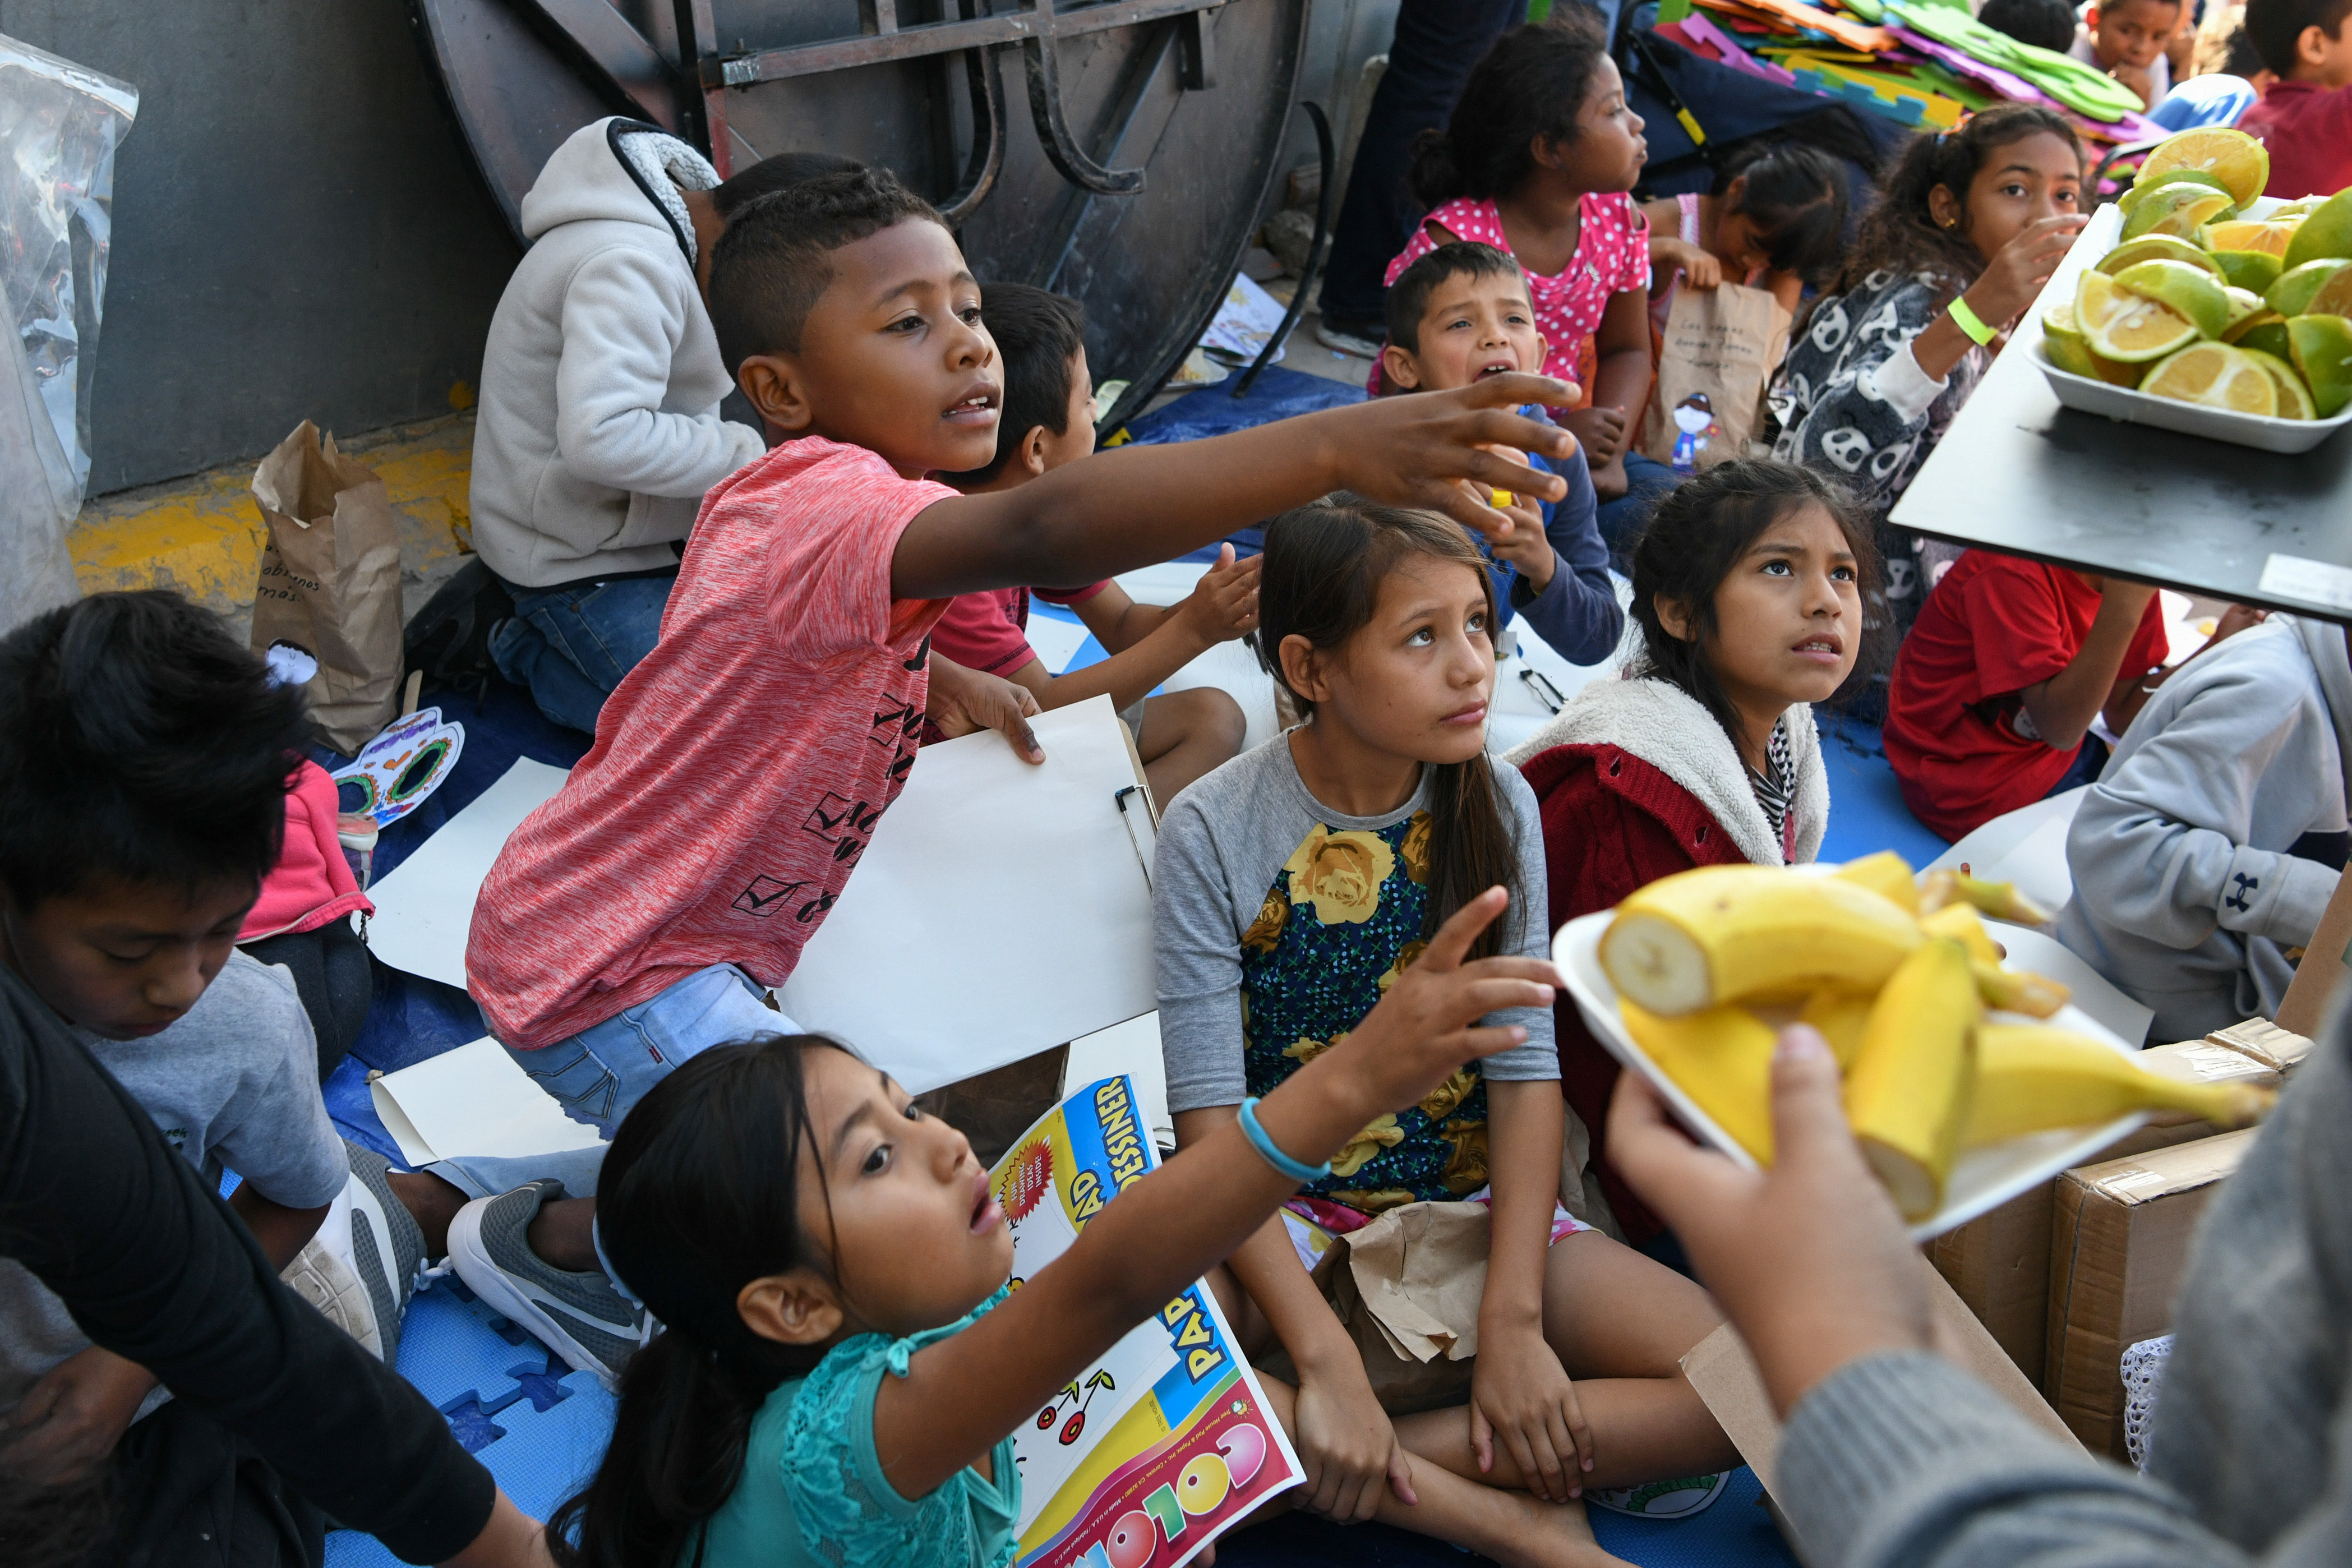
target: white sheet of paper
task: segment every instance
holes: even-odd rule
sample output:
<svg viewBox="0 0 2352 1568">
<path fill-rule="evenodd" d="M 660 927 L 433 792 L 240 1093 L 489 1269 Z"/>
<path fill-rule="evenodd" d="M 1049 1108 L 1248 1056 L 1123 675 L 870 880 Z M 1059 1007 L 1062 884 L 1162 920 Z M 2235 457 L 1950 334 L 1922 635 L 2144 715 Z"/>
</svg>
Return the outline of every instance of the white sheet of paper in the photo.
<svg viewBox="0 0 2352 1568">
<path fill-rule="evenodd" d="M 1972 874 L 1986 880 L 2011 883 L 2053 915 L 2072 899 L 2072 879 L 2066 847 L 2072 813 L 2063 817 L 2046 816 L 2021 841 L 1987 867 L 1979 867 Z"/>
<path fill-rule="evenodd" d="M 1065 1100 L 1091 1082 L 1124 1075 L 1131 1081 L 1139 1119 L 1150 1132 L 1157 1148 L 1173 1148 L 1172 1117 L 1168 1109 L 1163 1057 L 1156 1011 L 1070 1042 L 1061 1091 Z"/>
<path fill-rule="evenodd" d="M 375 1109 L 412 1167 L 457 1156 L 527 1156 L 591 1147 L 601 1142 L 596 1129 L 570 1120 L 552 1099 L 520 1068 L 496 1040 L 487 1037 L 373 1080 L 369 1086 Z"/>
<path fill-rule="evenodd" d="M 1037 613 L 1034 606 L 1025 631 L 1026 638 L 1049 673 L 1056 676 L 1063 673 L 1091 634 L 1084 625 Z"/>
<path fill-rule="evenodd" d="M 506 840 L 533 809 L 554 795 L 569 772 L 526 758 L 518 760 L 506 774 L 452 818 L 394 871 L 368 890 L 377 910 L 369 924 L 369 946 L 374 956 L 393 968 L 464 989 L 467 984 L 465 954 L 474 907 L 482 883 Z"/>
<path fill-rule="evenodd" d="M 2071 1004 L 2133 1047 L 2143 1045 L 2153 1016 L 2152 1011 L 2126 994 L 2054 938 L 2036 930 L 2000 921 L 1987 921 L 1991 936 L 2007 951 L 2006 967 L 2042 975 L 2069 986 Z"/>
<path fill-rule="evenodd" d="M 2071 875 L 2064 870 L 2063 837 L 2089 786 L 2084 785 L 2000 816 L 1979 826 L 1927 865 L 1925 869 L 1957 869 L 1965 862 L 1976 876 L 1995 879 L 1990 871 L 2052 821 L 2060 825 L 2056 857 L 2060 872 L 2067 877 L 2067 891 L 2048 907 L 2053 911 L 2071 896 Z"/>
<path fill-rule="evenodd" d="M 1031 721 L 1047 761 L 1034 767 L 1019 760 L 997 733 L 984 732 L 922 748 L 905 790 L 882 819 L 842 895 L 777 995 L 782 1010 L 807 1030 L 838 1035 L 917 1094 L 988 1070 L 1155 1009 L 1149 865 L 1153 841 L 1139 794 L 1121 813 L 1113 796 L 1136 778 L 1109 698 L 1099 696 Z"/>
</svg>

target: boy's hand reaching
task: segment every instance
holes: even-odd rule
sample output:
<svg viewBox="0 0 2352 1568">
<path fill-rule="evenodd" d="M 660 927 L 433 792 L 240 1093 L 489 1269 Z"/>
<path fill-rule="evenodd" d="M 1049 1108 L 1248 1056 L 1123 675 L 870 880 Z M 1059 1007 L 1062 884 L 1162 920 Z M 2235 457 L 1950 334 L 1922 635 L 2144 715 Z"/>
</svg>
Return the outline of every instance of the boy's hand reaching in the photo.
<svg viewBox="0 0 2352 1568">
<path fill-rule="evenodd" d="M 1255 629 L 1258 620 L 1258 593 L 1263 556 L 1237 560 L 1233 544 L 1222 545 L 1217 562 L 1201 578 L 1192 592 L 1173 612 L 1185 619 L 1200 640 L 1208 647 L 1239 637 Z"/>
<path fill-rule="evenodd" d="M 70 1481 L 108 1458 L 158 1380 L 142 1367 L 94 1345 L 58 1363 L 36 1383 L 0 1423 L 0 1465 L 40 1486 Z"/>
<path fill-rule="evenodd" d="M 1377 502 L 1441 511 L 1481 535 L 1501 535 L 1509 521 L 1481 499 L 1496 489 L 1557 501 L 1566 495 L 1566 483 L 1555 475 L 1541 474 L 1486 448 L 1501 446 L 1565 458 L 1574 445 L 1557 426 L 1514 412 L 1524 405 L 1559 405 L 1580 395 L 1575 384 L 1552 378 L 1517 373 L 1488 377 L 1464 388 L 1386 398 L 1312 417 L 1346 419 L 1349 434 L 1328 466 L 1341 484 Z"/>
<path fill-rule="evenodd" d="M 988 729 L 1000 731 L 1022 760 L 1034 764 L 1042 763 L 1045 757 L 1026 721 L 1042 711 L 1033 693 L 1011 682 L 957 664 L 934 652 L 929 658 L 925 713 L 950 739 Z"/>
</svg>

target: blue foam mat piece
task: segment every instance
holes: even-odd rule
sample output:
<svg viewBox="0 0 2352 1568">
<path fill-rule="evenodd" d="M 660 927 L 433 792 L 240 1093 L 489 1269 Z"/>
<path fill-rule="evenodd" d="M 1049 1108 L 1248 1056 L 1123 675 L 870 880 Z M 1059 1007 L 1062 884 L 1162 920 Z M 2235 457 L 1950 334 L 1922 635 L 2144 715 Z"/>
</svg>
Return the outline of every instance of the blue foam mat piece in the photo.
<svg viewBox="0 0 2352 1568">
<path fill-rule="evenodd" d="M 1826 862 L 1842 862 L 1886 849 L 1897 851 L 1915 868 L 1924 867 L 1948 848 L 1947 841 L 1917 821 L 1905 805 L 1876 727 L 1841 715 L 1820 715 L 1821 742 L 1832 806 L 1819 858 Z"/>
<path fill-rule="evenodd" d="M 502 1489 L 525 1511 L 541 1519 L 580 1487 L 601 1458 L 614 1419 L 615 1401 L 592 1375 L 572 1372 L 538 1341 L 491 1311 L 452 1277 L 436 1282 L 414 1299 L 404 1320 L 398 1363 L 399 1371 L 442 1412 L 462 1444 L 488 1468 Z M 348 1529 L 329 1534 L 325 1557 L 330 1568 L 390 1568 L 400 1561 L 373 1538 Z"/>
</svg>

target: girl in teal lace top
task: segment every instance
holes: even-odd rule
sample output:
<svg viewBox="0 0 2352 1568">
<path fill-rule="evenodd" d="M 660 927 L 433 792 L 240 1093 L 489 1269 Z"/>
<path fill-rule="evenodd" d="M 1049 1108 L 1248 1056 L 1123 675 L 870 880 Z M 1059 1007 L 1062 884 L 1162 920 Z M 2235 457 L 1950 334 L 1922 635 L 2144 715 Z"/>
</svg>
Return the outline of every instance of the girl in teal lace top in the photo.
<svg viewBox="0 0 2352 1568">
<path fill-rule="evenodd" d="M 1498 889 L 1467 904 L 1350 1039 L 1265 1099 L 1256 1118 L 1136 1179 L 1090 1219 L 1066 1252 L 1008 1295 L 1013 1240 L 983 1168 L 961 1133 L 918 1110 L 902 1088 L 829 1039 L 801 1036 L 723 1046 L 695 1057 L 653 1089 L 621 1124 L 599 1178 L 599 1239 L 609 1264 L 667 1330 L 627 1363 L 614 1433 L 597 1475 L 551 1519 L 549 1547 L 562 1568 L 999 1568 L 1012 1562 L 1022 1492 L 1010 1435 L 1136 1324 L 1157 1311 L 1265 1219 L 1297 1186 L 1276 1165 L 1328 1160 L 1366 1121 L 1423 1099 L 1473 1058 L 1523 1043 L 1524 1029 L 1466 1026 L 1494 1008 L 1549 1005 L 1550 964 L 1521 957 L 1467 960 L 1469 947 L 1506 903 Z"/>
</svg>

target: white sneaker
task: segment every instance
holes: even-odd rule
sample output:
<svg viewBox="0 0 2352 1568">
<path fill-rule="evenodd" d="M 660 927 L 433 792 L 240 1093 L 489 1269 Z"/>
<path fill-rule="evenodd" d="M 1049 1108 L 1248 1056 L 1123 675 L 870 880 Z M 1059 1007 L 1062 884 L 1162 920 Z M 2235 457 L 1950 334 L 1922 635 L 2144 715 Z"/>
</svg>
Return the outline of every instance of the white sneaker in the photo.
<svg viewBox="0 0 2352 1568">
<path fill-rule="evenodd" d="M 565 1190 L 558 1180 L 541 1180 L 496 1197 L 471 1201 L 457 1213 L 449 1231 L 450 1260 L 460 1279 L 485 1304 L 534 1335 L 573 1370 L 590 1372 L 612 1388 L 629 1356 L 645 1342 L 652 1324 L 646 1312 L 620 1295 L 601 1269 L 574 1273 L 553 1267 L 530 1250 L 526 1231 L 544 1204 L 562 1197 Z"/>
<path fill-rule="evenodd" d="M 1340 354 L 1376 362 L 1381 356 L 1382 343 L 1344 330 L 1318 318 L 1315 331 L 1316 340 L 1324 346 Z"/>
<path fill-rule="evenodd" d="M 1729 1481 L 1731 1471 L 1653 1483 L 1624 1489 L 1585 1489 L 1581 1499 L 1588 1504 L 1622 1514 L 1651 1519 L 1674 1519 L 1690 1516 L 1707 1509 L 1722 1493 Z"/>
<path fill-rule="evenodd" d="M 372 1352 L 389 1363 L 395 1361 L 402 1317 L 425 1260 L 422 1231 L 389 1187 L 389 1164 L 380 1155 L 345 1141 L 352 1173 L 343 1192 L 338 1194 L 318 1233 L 281 1274 L 287 1284 Z"/>
</svg>

